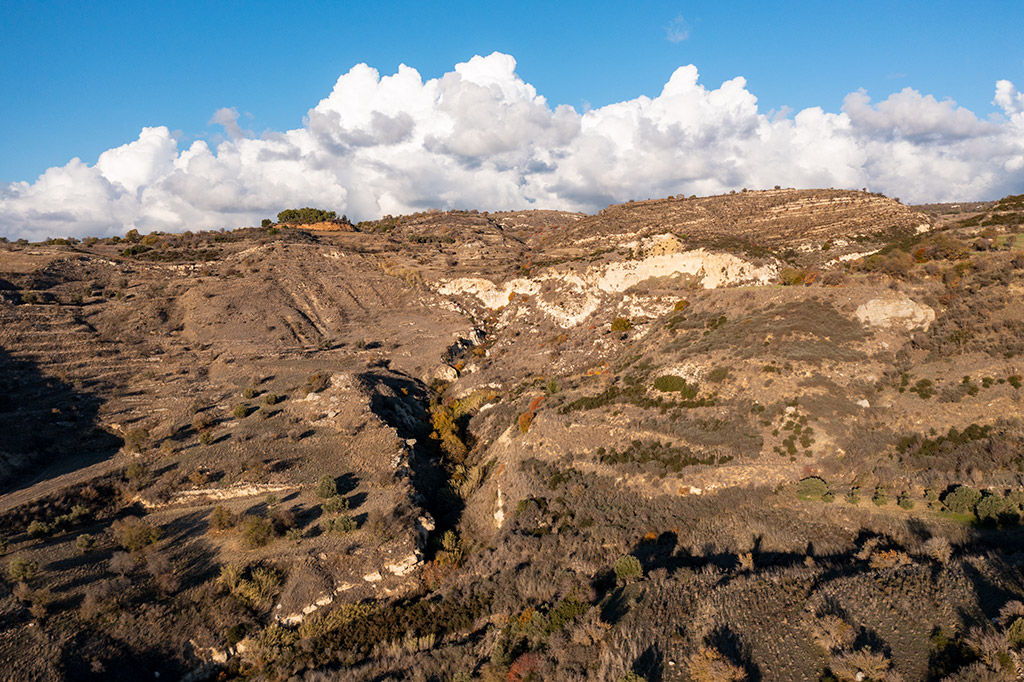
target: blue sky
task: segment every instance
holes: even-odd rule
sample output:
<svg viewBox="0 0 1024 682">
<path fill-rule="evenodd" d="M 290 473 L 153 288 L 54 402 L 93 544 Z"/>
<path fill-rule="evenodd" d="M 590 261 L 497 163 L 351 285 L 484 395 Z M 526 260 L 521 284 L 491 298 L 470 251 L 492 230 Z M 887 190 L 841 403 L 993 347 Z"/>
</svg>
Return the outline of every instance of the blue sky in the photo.
<svg viewBox="0 0 1024 682">
<path fill-rule="evenodd" d="M 941 99 L 950 98 L 981 116 L 989 115 L 995 80 L 1024 81 L 1024 42 L 1013 38 L 1024 22 L 1024 3 L 1018 2 L 733 2 L 552 3 L 410 2 L 69 2 L 4 0 L 0 18 L 0 181 L 31 180 L 48 167 L 65 163 L 74 156 L 93 162 L 100 152 L 134 138 L 144 125 L 165 125 L 189 139 L 217 135 L 219 127 L 207 125 L 214 110 L 233 106 L 243 113 L 240 123 L 254 130 L 295 128 L 342 74 L 359 61 L 391 74 L 403 62 L 418 69 L 425 78 L 438 76 L 474 55 L 501 51 L 517 57 L 519 74 L 552 104 L 570 104 L 579 110 L 658 92 L 676 67 L 693 63 L 709 88 L 735 76 L 744 76 L 763 111 L 818 106 L 837 111 L 847 93 L 863 87 L 875 100 L 908 86 Z M 665 30 L 680 20 L 687 39 L 671 43 Z"/>
<path fill-rule="evenodd" d="M 276 2 L 77 2 L 1 0 L 0 9 L 0 236 L 54 236 L 240 226 L 306 202 L 362 218 L 432 208 L 558 208 L 592 211 L 614 202 L 673 194 L 709 194 L 747 187 L 863 187 L 916 202 L 988 199 L 1024 191 L 1024 58 L 1024 2 L 637 2 L 410 3 Z"/>
</svg>

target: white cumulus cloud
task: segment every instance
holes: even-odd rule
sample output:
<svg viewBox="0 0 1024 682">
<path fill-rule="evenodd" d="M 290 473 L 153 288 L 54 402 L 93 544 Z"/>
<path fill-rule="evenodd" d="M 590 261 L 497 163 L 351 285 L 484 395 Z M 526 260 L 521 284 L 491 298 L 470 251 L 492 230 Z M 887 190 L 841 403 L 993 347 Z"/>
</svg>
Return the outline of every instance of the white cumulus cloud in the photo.
<svg viewBox="0 0 1024 682">
<path fill-rule="evenodd" d="M 175 231 L 253 225 L 285 208 L 314 204 L 361 219 L 433 208 L 517 209 L 538 207 L 593 211 L 613 202 L 674 194 L 706 194 L 771 186 L 869 188 L 913 202 L 987 198 L 1020 191 L 1024 182 L 1024 96 L 1008 81 L 998 81 L 993 101 L 1004 113 L 984 119 L 950 101 L 906 89 L 874 104 L 864 91 L 848 94 L 839 113 L 813 107 L 797 112 L 762 112 L 743 78 L 737 77 L 711 89 L 700 83 L 695 65 L 677 68 L 656 98 L 642 96 L 580 113 L 566 105 L 553 106 L 517 75 L 514 57 L 496 53 L 457 64 L 452 72 L 425 81 L 411 66 L 383 76 L 366 64 L 354 65 L 307 114 L 301 128 L 255 136 L 239 126 L 237 109 L 216 110 L 210 122 L 223 125 L 227 137 L 215 145 L 199 140 L 184 148 L 165 126 L 145 127 L 136 140 L 107 151 L 92 166 L 76 158 L 64 166 L 51 168 L 34 181 L 0 185 L 0 234 L 10 238 L 123 234 L 127 229 Z"/>
</svg>

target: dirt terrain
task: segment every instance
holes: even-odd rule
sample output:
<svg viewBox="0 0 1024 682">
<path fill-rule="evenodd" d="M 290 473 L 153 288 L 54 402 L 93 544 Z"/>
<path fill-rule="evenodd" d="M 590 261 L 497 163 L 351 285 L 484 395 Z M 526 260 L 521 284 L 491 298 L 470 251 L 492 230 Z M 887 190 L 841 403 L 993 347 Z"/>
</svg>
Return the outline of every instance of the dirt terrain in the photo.
<svg viewBox="0 0 1024 682">
<path fill-rule="evenodd" d="M 420 213 L 330 229 L 289 226 L 0 245 L 0 660 L 11 679 L 366 680 L 1012 680 L 1024 670 L 1024 604 L 1020 521 L 1023 510 L 1024 199 L 910 207 L 880 195 L 846 190 L 778 190 L 624 203 L 591 216 L 557 211 Z"/>
</svg>

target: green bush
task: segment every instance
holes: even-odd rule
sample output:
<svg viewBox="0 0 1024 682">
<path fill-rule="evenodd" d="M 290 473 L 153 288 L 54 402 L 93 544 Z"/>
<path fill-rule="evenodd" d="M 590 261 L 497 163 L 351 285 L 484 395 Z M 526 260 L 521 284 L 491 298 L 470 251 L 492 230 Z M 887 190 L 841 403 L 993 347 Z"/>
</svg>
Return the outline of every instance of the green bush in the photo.
<svg viewBox="0 0 1024 682">
<path fill-rule="evenodd" d="M 663 375 L 656 378 L 654 382 L 654 387 L 658 390 L 664 392 L 678 392 L 683 399 L 689 400 L 696 397 L 699 391 L 698 385 L 689 383 L 681 377 L 674 375 Z"/>
<path fill-rule="evenodd" d="M 162 535 L 162 529 L 138 518 L 130 516 L 114 522 L 111 527 L 116 541 L 126 550 L 130 552 L 136 552 L 157 541 Z"/>
<path fill-rule="evenodd" d="M 85 533 L 79 535 L 76 539 L 75 544 L 76 548 L 83 554 L 87 553 L 96 547 L 96 539 L 91 534 Z"/>
<path fill-rule="evenodd" d="M 357 524 L 353 518 L 346 513 L 340 516 L 324 519 L 322 523 L 325 531 L 330 533 L 343 534 L 351 533 L 357 529 Z"/>
<path fill-rule="evenodd" d="M 348 511 L 349 507 L 347 500 L 340 495 L 336 494 L 324 500 L 326 501 L 321 506 L 324 512 L 331 513 L 339 513 L 344 511 Z"/>
<path fill-rule="evenodd" d="M 316 492 L 319 498 L 326 500 L 335 496 L 338 494 L 337 485 L 335 478 L 325 474 L 318 479 Z"/>
<path fill-rule="evenodd" d="M 622 583 L 629 583 L 642 577 L 643 571 L 639 559 L 632 555 L 624 555 L 615 561 L 613 568 L 617 579 Z"/>
<path fill-rule="evenodd" d="M 37 538 L 48 536 L 53 532 L 53 528 L 50 524 L 40 520 L 34 520 L 27 526 L 27 532 L 30 537 Z"/>
<path fill-rule="evenodd" d="M 21 556 L 13 558 L 9 563 L 8 568 L 8 574 L 11 580 L 15 582 L 27 582 L 37 575 L 38 571 L 38 563 Z"/>
<path fill-rule="evenodd" d="M 255 548 L 264 546 L 268 544 L 272 538 L 273 530 L 272 524 L 270 520 L 261 516 L 244 516 L 242 522 L 242 538 L 246 545 L 251 548 Z"/>
<path fill-rule="evenodd" d="M 232 412 L 233 416 L 237 419 L 241 419 L 245 418 L 248 414 L 249 409 L 247 405 L 243 404 L 236 404 L 233 408 Z"/>
<path fill-rule="evenodd" d="M 265 405 L 270 406 L 277 404 L 280 400 L 280 396 L 276 394 L 272 393 L 267 393 L 264 397 L 263 401 Z"/>
<path fill-rule="evenodd" d="M 820 499 L 829 492 L 827 483 L 819 477 L 807 477 L 798 482 L 796 489 L 797 496 L 801 499 Z"/>
<path fill-rule="evenodd" d="M 995 494 L 989 494 L 982 497 L 975 505 L 975 513 L 980 521 L 993 525 L 1012 521 L 1014 517 L 1018 515 L 1014 509 L 1011 517 L 1011 506 L 1008 500 L 1001 495 Z"/>
<path fill-rule="evenodd" d="M 884 506 L 888 504 L 889 500 L 887 494 L 883 486 L 879 486 L 875 488 L 875 492 L 872 498 L 872 503 L 878 506 Z"/>
<path fill-rule="evenodd" d="M 903 492 L 898 498 L 898 505 L 902 508 L 909 510 L 912 510 L 915 505 L 908 492 Z"/>
<path fill-rule="evenodd" d="M 612 321 L 610 329 L 612 331 L 627 331 L 631 329 L 632 325 L 629 319 L 624 317 L 617 317 Z"/>
<path fill-rule="evenodd" d="M 959 514 L 970 514 L 974 512 L 976 506 L 982 497 L 982 493 L 976 489 L 968 486 L 959 486 L 946 495 L 943 502 L 949 511 Z"/>
<path fill-rule="evenodd" d="M 223 531 L 231 528 L 235 526 L 237 522 L 237 516 L 224 506 L 218 505 L 211 513 L 209 522 L 209 526 L 212 530 Z"/>
</svg>

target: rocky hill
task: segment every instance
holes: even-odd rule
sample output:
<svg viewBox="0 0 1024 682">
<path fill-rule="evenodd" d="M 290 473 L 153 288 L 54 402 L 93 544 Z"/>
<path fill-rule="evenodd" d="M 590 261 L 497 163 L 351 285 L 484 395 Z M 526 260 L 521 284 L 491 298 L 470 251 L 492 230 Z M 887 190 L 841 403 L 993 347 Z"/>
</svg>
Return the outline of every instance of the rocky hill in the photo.
<svg viewBox="0 0 1024 682">
<path fill-rule="evenodd" d="M 0 657 L 15 679 L 225 679 L 522 680 L 697 680 L 1014 679 L 1024 659 L 1020 516 L 1024 509 L 1022 390 L 1024 255 L 1020 196 L 987 203 L 909 207 L 879 195 L 844 190 L 780 190 L 624 203 L 592 216 L 554 211 L 425 213 L 362 223 L 346 232 L 287 227 L 0 245 L 0 547 Z"/>
</svg>

